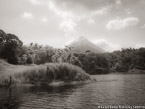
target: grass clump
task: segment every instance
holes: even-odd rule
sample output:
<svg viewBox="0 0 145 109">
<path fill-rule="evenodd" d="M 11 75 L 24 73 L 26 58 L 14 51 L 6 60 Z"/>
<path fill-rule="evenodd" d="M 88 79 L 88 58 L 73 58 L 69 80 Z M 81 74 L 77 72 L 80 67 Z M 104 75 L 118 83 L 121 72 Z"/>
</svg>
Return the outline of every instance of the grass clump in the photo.
<svg viewBox="0 0 145 109">
<path fill-rule="evenodd" d="M 12 79 L 11 83 L 14 84 L 37 84 L 41 83 L 48 84 L 57 81 L 69 82 L 76 81 L 84 81 L 89 80 L 91 79 L 89 75 L 90 74 L 85 73 L 80 67 L 75 66 L 68 63 L 49 63 L 42 65 L 13 65 L 9 64 L 3 60 L 0 60 L 0 87 L 3 86 L 9 86 L 10 81 L 10 77 L 11 75 Z"/>
<path fill-rule="evenodd" d="M 83 81 L 91 79 L 89 78 L 91 77 L 87 74 L 80 68 L 76 66 L 66 63 L 48 63 L 50 64 L 41 65 L 38 67 L 26 71 L 22 74 L 24 78 L 24 81 L 30 83 L 34 84 L 41 83 L 50 83 L 54 81 L 62 81 L 66 82 L 77 81 Z"/>
</svg>

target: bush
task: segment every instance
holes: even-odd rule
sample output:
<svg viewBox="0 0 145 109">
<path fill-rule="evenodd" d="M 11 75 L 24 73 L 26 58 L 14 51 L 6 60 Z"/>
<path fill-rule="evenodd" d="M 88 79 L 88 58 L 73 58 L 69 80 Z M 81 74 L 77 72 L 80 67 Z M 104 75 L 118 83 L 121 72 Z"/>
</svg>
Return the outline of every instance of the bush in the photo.
<svg viewBox="0 0 145 109">
<path fill-rule="evenodd" d="M 53 81 L 81 81 L 89 80 L 90 78 L 91 77 L 87 74 L 80 68 L 76 66 L 66 63 L 48 63 L 50 64 L 41 65 L 38 67 L 36 67 L 32 69 L 30 69 L 26 71 L 21 75 L 19 75 L 24 77 L 23 82 L 32 83 L 32 84 L 43 83 L 49 83 Z"/>
<path fill-rule="evenodd" d="M 31 57 L 28 57 L 26 62 L 29 64 L 32 64 L 33 62 Z"/>
</svg>

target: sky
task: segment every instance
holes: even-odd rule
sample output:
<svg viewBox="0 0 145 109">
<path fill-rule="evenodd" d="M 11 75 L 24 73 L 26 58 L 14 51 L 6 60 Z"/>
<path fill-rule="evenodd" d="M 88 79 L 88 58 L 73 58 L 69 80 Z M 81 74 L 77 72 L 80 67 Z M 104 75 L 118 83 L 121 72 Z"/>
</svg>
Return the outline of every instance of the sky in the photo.
<svg viewBox="0 0 145 109">
<path fill-rule="evenodd" d="M 69 43 L 80 36 L 84 36 L 85 37 L 94 43 L 98 46 L 106 50 L 107 51 L 111 51 L 116 50 L 122 48 L 127 48 L 132 47 L 134 48 L 145 47 L 145 13 L 144 15 L 145 7 L 145 0 L 0 0 L 0 29 L 4 30 L 7 33 L 12 33 L 18 36 L 20 40 L 22 40 L 24 44 L 28 44 L 32 42 L 44 45 L 49 45 L 55 47 L 60 48 Z"/>
</svg>

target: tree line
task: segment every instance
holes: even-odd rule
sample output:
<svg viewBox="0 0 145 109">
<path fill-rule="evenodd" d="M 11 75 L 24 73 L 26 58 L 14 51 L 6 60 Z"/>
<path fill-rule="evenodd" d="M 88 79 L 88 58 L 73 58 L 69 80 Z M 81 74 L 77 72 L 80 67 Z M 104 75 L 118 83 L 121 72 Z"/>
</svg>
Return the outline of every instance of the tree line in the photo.
<svg viewBox="0 0 145 109">
<path fill-rule="evenodd" d="M 113 72 L 126 72 L 133 69 L 138 69 L 145 70 L 145 48 L 133 49 L 135 48 L 129 48 L 116 51 L 109 53 L 98 54 L 91 52 L 88 49 L 86 52 L 82 53 L 76 53 L 72 52 L 72 48 L 68 46 L 67 46 L 63 49 L 57 49 L 50 46 L 43 46 L 36 43 L 31 43 L 28 45 L 23 45 L 23 42 L 16 35 L 12 34 L 6 33 L 2 30 L 0 30 L 0 58 L 3 59 L 12 64 L 18 65 L 35 64 L 54 63 L 68 63 L 73 64 L 80 67 L 90 74 L 103 74 Z"/>
</svg>

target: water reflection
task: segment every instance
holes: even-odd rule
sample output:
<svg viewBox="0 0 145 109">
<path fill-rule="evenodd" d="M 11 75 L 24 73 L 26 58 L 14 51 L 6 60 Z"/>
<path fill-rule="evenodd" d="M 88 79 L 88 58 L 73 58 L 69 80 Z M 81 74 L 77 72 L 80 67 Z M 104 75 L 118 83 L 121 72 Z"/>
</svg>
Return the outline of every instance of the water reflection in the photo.
<svg viewBox="0 0 145 109">
<path fill-rule="evenodd" d="M 116 105 L 114 106 L 123 105 L 131 105 L 129 106 L 138 105 L 145 105 L 145 75 L 98 75 L 96 76 L 97 82 L 87 84 L 75 85 L 66 85 L 57 87 L 47 86 L 46 85 L 29 87 L 20 86 L 9 88 L 1 88 L 0 91 L 0 109 L 52 109 L 62 109 L 66 108 L 69 109 L 95 109 L 99 105 Z"/>
<path fill-rule="evenodd" d="M 43 101 L 47 102 L 43 99 L 51 98 L 51 102 L 55 102 L 56 100 L 55 98 L 55 101 L 53 97 L 58 97 L 59 95 L 59 97 L 58 101 L 60 98 L 64 98 L 65 95 L 65 99 L 68 92 L 70 94 L 79 86 L 71 85 L 66 85 L 54 87 L 53 86 L 41 85 L 43 86 L 38 86 L 26 87 L 22 86 L 9 88 L 5 88 L 2 90 L 0 90 L 0 109 L 17 109 L 19 107 L 33 107 L 35 108 L 33 104 L 34 103 L 30 104 L 32 103 L 30 102 L 35 102 L 35 99 L 39 104 L 41 101 L 45 102 Z M 40 108 L 44 108 L 46 107 L 43 103 L 44 106 L 40 107 Z M 8 97 L 5 96 L 8 95 Z M 56 105 L 58 104 L 53 104 Z M 36 107 L 39 108 L 38 106 Z"/>
<path fill-rule="evenodd" d="M 5 99 L 0 100 L 0 109 L 17 109 L 18 105 L 19 107 L 20 101 L 18 99 L 12 96 L 12 88 L 9 88 L 8 97 Z"/>
</svg>

